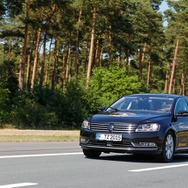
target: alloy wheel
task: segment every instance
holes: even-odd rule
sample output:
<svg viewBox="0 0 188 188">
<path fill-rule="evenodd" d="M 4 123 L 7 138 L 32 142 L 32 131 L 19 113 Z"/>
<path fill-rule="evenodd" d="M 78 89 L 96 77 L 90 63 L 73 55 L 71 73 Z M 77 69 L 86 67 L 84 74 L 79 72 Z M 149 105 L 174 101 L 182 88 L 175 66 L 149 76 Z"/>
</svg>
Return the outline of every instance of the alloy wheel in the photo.
<svg viewBox="0 0 188 188">
<path fill-rule="evenodd" d="M 168 162 L 172 161 L 174 154 L 175 143 L 174 139 L 175 140 L 172 133 L 170 132 L 168 132 L 165 138 L 163 146 L 163 150 L 160 156 L 161 156 L 161 158 L 164 162 Z"/>
<path fill-rule="evenodd" d="M 166 138 L 165 147 L 166 158 L 169 160 L 173 157 L 174 151 L 174 140 L 172 135 L 170 134 L 168 134 Z"/>
</svg>

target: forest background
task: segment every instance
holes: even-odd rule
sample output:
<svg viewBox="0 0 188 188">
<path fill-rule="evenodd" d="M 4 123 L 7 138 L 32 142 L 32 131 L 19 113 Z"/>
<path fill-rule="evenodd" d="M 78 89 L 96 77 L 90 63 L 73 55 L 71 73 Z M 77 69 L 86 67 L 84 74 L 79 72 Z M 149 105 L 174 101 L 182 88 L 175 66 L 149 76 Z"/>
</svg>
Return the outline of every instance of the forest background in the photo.
<svg viewBox="0 0 188 188">
<path fill-rule="evenodd" d="M 0 0 L 0 125 L 3 129 L 7 124 L 19 129 L 78 129 L 83 119 L 95 112 L 99 106 L 106 106 L 116 99 L 127 94 L 148 92 L 155 93 L 172 93 L 184 95 L 188 93 L 187 77 L 188 73 L 188 55 L 187 51 L 188 43 L 188 0 L 165 0 L 169 8 L 164 12 L 159 11 L 162 0 L 47 0 Z"/>
</svg>

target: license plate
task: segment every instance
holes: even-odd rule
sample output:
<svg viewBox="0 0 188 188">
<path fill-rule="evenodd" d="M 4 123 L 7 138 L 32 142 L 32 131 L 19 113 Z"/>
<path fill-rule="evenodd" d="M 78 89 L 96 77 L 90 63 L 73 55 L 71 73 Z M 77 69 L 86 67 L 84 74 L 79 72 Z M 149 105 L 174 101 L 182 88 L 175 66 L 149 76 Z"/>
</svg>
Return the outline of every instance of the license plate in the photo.
<svg viewBox="0 0 188 188">
<path fill-rule="evenodd" d="M 120 134 L 107 134 L 97 133 L 96 136 L 96 140 L 105 141 L 122 141 L 122 135 Z"/>
</svg>

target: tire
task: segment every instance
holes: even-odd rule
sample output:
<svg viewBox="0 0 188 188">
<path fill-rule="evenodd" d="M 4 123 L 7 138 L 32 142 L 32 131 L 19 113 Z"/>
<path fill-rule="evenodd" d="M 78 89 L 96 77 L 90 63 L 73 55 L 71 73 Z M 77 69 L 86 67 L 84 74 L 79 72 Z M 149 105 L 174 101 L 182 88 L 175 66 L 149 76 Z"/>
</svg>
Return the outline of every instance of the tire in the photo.
<svg viewBox="0 0 188 188">
<path fill-rule="evenodd" d="M 167 162 L 171 162 L 173 159 L 175 147 L 175 143 L 173 134 L 170 132 L 168 132 L 165 138 L 163 145 L 163 150 L 161 154 L 161 157 L 162 161 Z"/>
<path fill-rule="evenodd" d="M 83 149 L 83 151 L 84 155 L 88 158 L 98 158 L 101 154 L 101 152 L 99 151 L 91 150 L 87 149 Z"/>
</svg>

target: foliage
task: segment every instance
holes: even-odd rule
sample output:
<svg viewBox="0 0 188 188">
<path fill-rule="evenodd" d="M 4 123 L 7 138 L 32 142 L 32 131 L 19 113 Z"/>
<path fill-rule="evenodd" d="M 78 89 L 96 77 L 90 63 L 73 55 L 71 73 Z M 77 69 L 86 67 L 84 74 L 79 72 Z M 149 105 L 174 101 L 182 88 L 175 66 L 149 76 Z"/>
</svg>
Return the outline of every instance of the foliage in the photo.
<svg viewBox="0 0 188 188">
<path fill-rule="evenodd" d="M 9 122 L 10 118 L 9 117 L 9 105 L 8 107 L 9 101 L 9 93 L 10 93 L 8 89 L 6 87 L 5 89 L 3 85 L 0 81 L 0 127 L 4 127 L 3 126 L 4 123 Z"/>
<path fill-rule="evenodd" d="M 78 83 L 71 82 L 66 85 L 66 89 L 64 93 L 64 104 L 61 104 L 60 108 L 61 109 L 58 114 L 59 119 L 62 119 L 62 125 L 66 126 L 70 128 L 78 127 L 80 125 L 84 118 L 85 118 L 88 116 L 88 112 L 91 110 L 87 108 L 89 106 L 84 98 L 85 94 L 83 90 L 79 85 Z"/>
<path fill-rule="evenodd" d="M 16 101 L 12 107 L 12 110 L 10 114 L 12 118 L 12 122 L 16 128 L 27 129 L 78 129 L 80 126 L 83 119 L 87 117 L 91 114 L 95 112 L 97 108 L 101 105 L 105 105 L 109 104 L 120 96 L 122 95 L 129 94 L 136 92 L 144 92 L 143 87 L 136 76 L 126 76 L 126 72 L 124 68 L 117 66 L 113 65 L 108 68 L 95 69 L 90 88 L 89 92 L 81 86 L 81 81 L 80 83 L 73 81 L 69 82 L 66 86 L 64 92 L 60 89 L 54 93 L 47 88 L 43 90 L 39 90 L 34 94 L 29 94 L 20 92 L 14 100 Z M 98 81 L 101 73 L 103 75 Z"/>
<path fill-rule="evenodd" d="M 93 76 L 91 82 L 90 92 L 93 94 L 100 105 L 108 105 L 115 100 L 120 97 L 124 95 L 127 95 L 146 91 L 146 89 L 142 83 L 139 80 L 137 75 L 128 75 L 127 72 L 123 66 L 119 66 L 114 64 L 108 67 L 100 67 L 93 70 Z"/>
<path fill-rule="evenodd" d="M 87 102 L 84 97 L 85 93 L 82 90 L 78 83 L 71 82 L 66 85 L 66 89 L 63 93 L 61 89 L 55 93 L 51 92 L 52 91 L 46 88 L 42 91 L 38 91 L 34 94 L 29 94 L 21 92 L 19 94 L 15 100 L 17 101 L 13 107 L 12 111 L 13 123 L 17 128 L 36 129 L 70 129 L 79 128 L 83 119 L 87 117 L 89 111 Z"/>
<path fill-rule="evenodd" d="M 26 93 L 21 93 L 17 96 L 16 100 L 17 102 L 14 106 L 12 111 L 13 123 L 16 127 L 16 128 L 35 129 L 53 129 L 53 126 L 56 126 L 57 122 L 57 118 L 54 112 L 49 112 L 47 108 L 44 106 L 38 103 L 38 102 L 35 96 L 24 94 Z"/>
<path fill-rule="evenodd" d="M 188 45 L 187 37 L 188 33 L 187 17 L 188 7 L 187 0 L 166 0 L 170 8 L 165 13 L 161 13 L 159 8 L 163 0 L 123 0 L 74 0 L 70 1 L 64 0 L 48 0 L 44 1 L 32 0 L 1 0 L 0 5 L 0 104 L 1 123 L 11 123 L 19 128 L 42 129 L 65 129 L 78 128 L 84 118 L 95 112 L 100 105 L 108 105 L 114 100 L 123 95 L 144 92 L 167 92 L 169 87 L 169 79 L 173 80 L 173 94 L 188 94 L 187 83 L 188 67 L 187 69 L 188 56 L 186 52 Z M 177 61 L 173 79 L 170 78 L 175 48 L 178 40 L 179 41 Z M 169 25 L 163 26 L 163 20 L 167 20 Z"/>
</svg>

